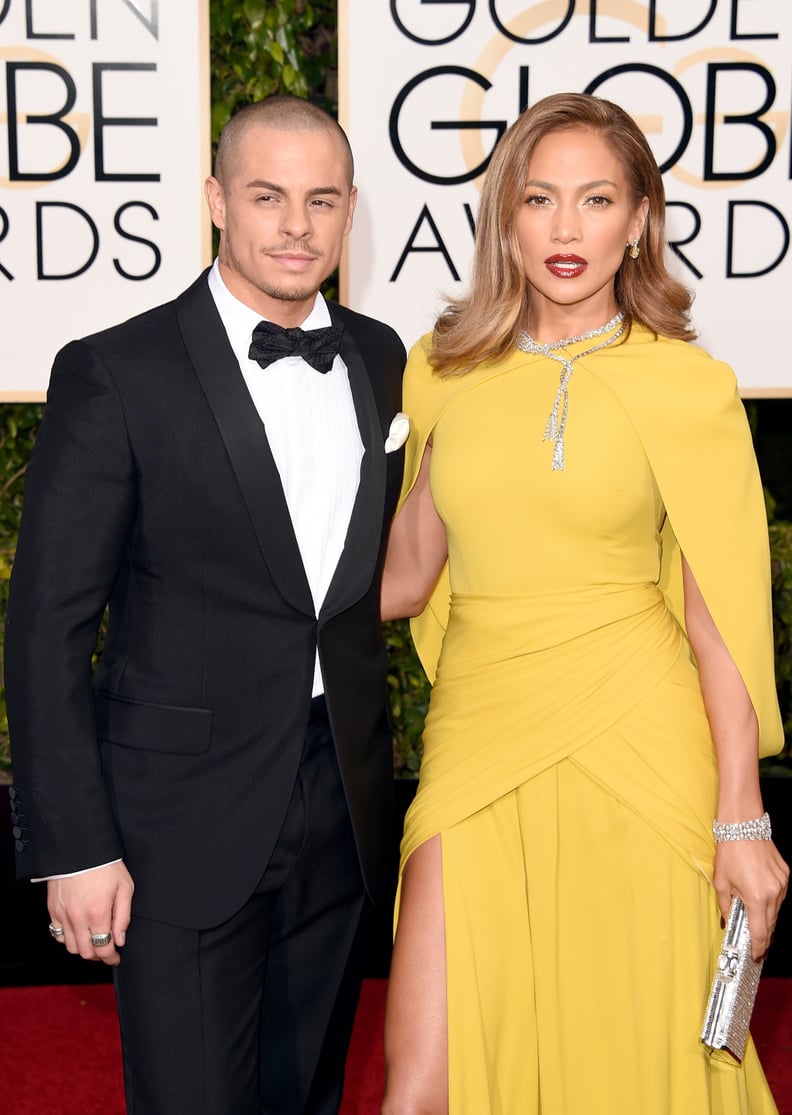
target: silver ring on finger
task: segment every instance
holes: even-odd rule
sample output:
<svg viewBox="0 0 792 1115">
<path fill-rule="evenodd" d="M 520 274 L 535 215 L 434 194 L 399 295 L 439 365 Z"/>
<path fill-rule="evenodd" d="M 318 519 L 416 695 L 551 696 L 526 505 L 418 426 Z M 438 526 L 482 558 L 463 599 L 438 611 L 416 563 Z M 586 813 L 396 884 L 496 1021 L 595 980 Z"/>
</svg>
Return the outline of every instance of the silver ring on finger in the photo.
<svg viewBox="0 0 792 1115">
<path fill-rule="evenodd" d="M 108 931 L 107 933 L 95 934 L 91 934 L 91 943 L 96 947 L 102 947 L 110 944 L 112 940 L 112 934 Z"/>
<path fill-rule="evenodd" d="M 48 927 L 49 933 L 54 939 L 58 939 L 65 935 L 65 929 L 61 926 L 57 926 L 52 923 L 50 923 Z"/>
</svg>

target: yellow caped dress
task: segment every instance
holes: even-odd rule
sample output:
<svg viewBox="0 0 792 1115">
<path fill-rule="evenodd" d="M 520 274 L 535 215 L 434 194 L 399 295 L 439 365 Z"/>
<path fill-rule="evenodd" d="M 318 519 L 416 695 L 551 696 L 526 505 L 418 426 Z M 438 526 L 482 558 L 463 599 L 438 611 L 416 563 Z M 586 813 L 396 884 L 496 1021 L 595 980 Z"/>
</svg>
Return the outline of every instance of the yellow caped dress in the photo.
<svg viewBox="0 0 792 1115">
<path fill-rule="evenodd" d="M 446 931 L 450 1115 L 765 1115 L 777 1112 L 752 1044 L 741 1066 L 706 1051 L 698 1037 L 722 933 L 712 879 L 717 778 L 714 750 L 684 627 L 680 551 L 684 553 L 750 693 L 759 720 L 763 755 L 781 748 L 782 734 L 774 686 L 767 533 L 763 499 L 747 425 L 732 371 L 692 345 L 658 337 L 636 324 L 627 340 L 576 361 L 570 383 L 564 471 L 551 471 L 552 447 L 541 437 L 559 385 L 559 363 L 520 351 L 462 376 L 436 377 L 426 362 L 425 340 L 413 347 L 406 374 L 404 407 L 411 420 L 404 497 L 416 479 L 427 440 L 432 436 L 431 491 L 448 533 L 449 562 L 426 612 L 414 624 L 415 643 L 434 686 L 424 734 L 424 755 L 417 794 L 406 819 L 401 862 L 426 838 L 441 833 Z"/>
</svg>

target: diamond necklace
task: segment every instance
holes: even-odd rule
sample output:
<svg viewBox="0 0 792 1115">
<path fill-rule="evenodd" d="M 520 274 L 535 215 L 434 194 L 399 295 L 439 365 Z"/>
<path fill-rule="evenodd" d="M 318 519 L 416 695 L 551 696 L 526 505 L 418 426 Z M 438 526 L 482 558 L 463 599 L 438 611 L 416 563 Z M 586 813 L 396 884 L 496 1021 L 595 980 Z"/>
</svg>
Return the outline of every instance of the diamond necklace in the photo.
<svg viewBox="0 0 792 1115">
<path fill-rule="evenodd" d="M 618 312 L 610 321 L 600 327 L 585 332 L 577 336 L 543 344 L 537 343 L 525 330 L 521 333 L 516 343 L 519 349 L 530 354 L 543 355 L 562 364 L 560 380 L 552 410 L 546 424 L 543 441 L 552 441 L 555 446 L 552 462 L 552 471 L 563 471 L 565 466 L 564 437 L 569 401 L 568 386 L 573 370 L 573 363 L 580 358 L 588 356 L 610 345 L 624 333 L 623 312 Z M 569 357 L 558 355 L 556 350 L 603 335 L 619 326 L 613 335 L 584 351 Z"/>
</svg>

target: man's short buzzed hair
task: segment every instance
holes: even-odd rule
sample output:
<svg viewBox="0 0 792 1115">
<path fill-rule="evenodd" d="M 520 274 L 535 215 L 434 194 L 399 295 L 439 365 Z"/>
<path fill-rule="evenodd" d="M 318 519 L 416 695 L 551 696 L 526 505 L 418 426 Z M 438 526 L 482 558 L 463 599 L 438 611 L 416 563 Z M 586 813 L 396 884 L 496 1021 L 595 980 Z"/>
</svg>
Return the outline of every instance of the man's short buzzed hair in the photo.
<svg viewBox="0 0 792 1115">
<path fill-rule="evenodd" d="M 318 106 L 301 97 L 286 94 L 271 96 L 246 106 L 231 117 L 222 130 L 216 150 L 214 176 L 222 186 L 233 172 L 239 141 L 251 126 L 259 126 L 278 131 L 300 133 L 326 131 L 336 135 L 340 141 L 348 162 L 350 187 L 353 181 L 354 163 L 351 148 L 345 132 L 334 118 Z"/>
</svg>

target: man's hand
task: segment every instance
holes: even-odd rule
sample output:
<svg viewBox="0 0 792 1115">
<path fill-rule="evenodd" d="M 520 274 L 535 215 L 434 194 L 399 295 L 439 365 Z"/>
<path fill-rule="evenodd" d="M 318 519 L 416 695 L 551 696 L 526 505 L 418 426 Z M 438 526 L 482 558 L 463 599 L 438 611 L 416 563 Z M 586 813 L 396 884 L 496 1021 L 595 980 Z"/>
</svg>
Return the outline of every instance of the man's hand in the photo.
<svg viewBox="0 0 792 1115">
<path fill-rule="evenodd" d="M 52 926 L 62 926 L 64 933 L 57 938 L 64 943 L 69 952 L 114 966 L 121 962 L 117 947 L 123 946 L 131 912 L 131 903 L 134 886 L 132 879 L 123 862 L 117 862 L 67 878 L 49 880 L 48 885 L 48 907 Z M 90 937 L 110 933 L 112 938 L 107 945 L 95 945 Z"/>
</svg>

